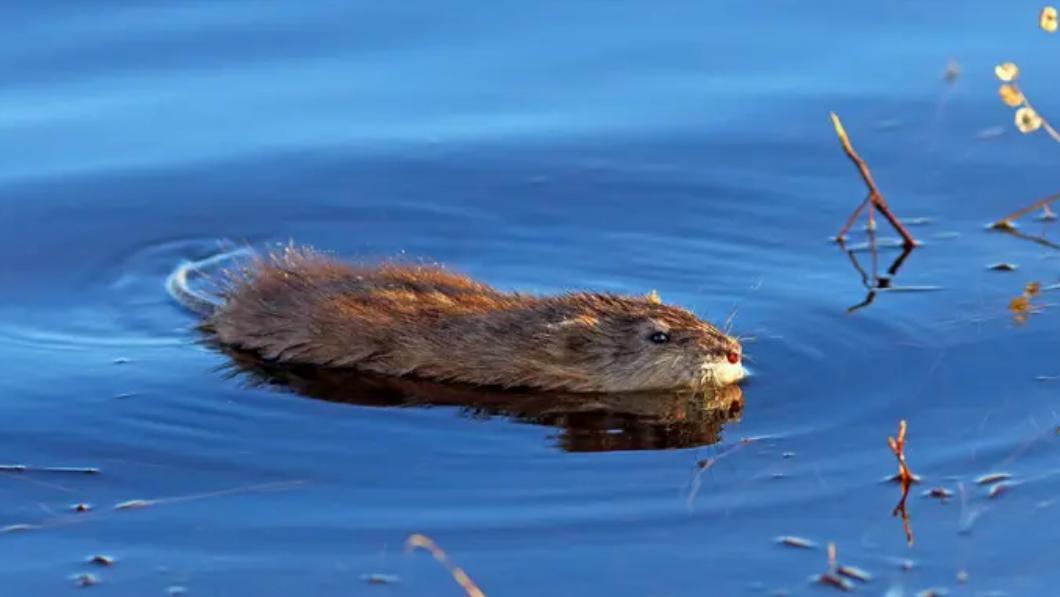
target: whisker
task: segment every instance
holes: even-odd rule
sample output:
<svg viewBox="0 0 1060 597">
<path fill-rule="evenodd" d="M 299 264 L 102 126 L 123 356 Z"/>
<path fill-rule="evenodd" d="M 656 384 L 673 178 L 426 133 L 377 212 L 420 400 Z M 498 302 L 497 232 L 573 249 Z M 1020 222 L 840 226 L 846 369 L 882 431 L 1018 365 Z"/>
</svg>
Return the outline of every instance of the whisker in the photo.
<svg viewBox="0 0 1060 597">
<path fill-rule="evenodd" d="M 728 335 L 731 333 L 733 323 L 735 318 L 738 313 L 739 309 L 739 305 L 735 305 L 729 315 L 726 319 L 723 326 L 725 334 Z"/>
</svg>

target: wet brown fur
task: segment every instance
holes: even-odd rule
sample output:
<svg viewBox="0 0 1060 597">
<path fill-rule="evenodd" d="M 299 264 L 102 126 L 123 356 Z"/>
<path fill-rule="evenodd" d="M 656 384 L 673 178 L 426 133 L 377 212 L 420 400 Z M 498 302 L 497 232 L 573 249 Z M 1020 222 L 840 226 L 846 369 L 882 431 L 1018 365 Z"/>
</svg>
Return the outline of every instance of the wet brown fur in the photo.
<svg viewBox="0 0 1060 597">
<path fill-rule="evenodd" d="M 291 248 L 230 272 L 223 293 L 224 303 L 200 326 L 218 342 L 256 352 L 271 361 L 354 368 L 385 374 L 504 387 L 525 387 L 583 392 L 613 392 L 688 387 L 711 383 L 709 364 L 724 362 L 727 352 L 741 350 L 738 342 L 683 309 L 660 304 L 657 299 L 580 292 L 547 297 L 501 291 L 438 267 L 403 264 L 364 266 L 346 264 L 307 249 Z M 654 345 L 648 338 L 657 331 L 669 332 L 671 341 Z"/>
</svg>

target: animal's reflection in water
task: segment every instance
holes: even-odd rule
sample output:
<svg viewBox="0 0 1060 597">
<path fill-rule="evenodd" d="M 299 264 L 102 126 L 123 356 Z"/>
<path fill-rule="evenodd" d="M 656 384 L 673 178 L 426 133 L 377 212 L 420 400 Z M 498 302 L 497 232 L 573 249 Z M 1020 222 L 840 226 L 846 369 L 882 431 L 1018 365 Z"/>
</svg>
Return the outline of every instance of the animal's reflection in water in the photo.
<svg viewBox="0 0 1060 597">
<path fill-rule="evenodd" d="M 558 428 L 558 447 L 573 452 L 683 448 L 707 445 L 720 441 L 723 424 L 739 419 L 743 403 L 742 390 L 734 385 L 711 389 L 697 395 L 672 392 L 624 394 L 570 394 L 497 390 L 378 375 L 349 370 L 283 365 L 264 361 L 255 355 L 228 349 L 221 350 L 231 358 L 230 372 L 259 387 L 278 387 L 315 399 L 375 407 L 444 406 L 458 407 L 465 416 L 476 417 L 504 416 L 518 421 Z"/>
</svg>

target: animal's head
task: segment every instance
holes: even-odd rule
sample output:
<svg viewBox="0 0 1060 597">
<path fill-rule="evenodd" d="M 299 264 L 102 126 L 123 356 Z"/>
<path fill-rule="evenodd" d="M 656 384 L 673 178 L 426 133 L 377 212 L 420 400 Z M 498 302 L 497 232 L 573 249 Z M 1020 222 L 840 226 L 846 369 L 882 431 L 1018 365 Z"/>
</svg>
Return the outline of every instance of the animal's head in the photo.
<svg viewBox="0 0 1060 597">
<path fill-rule="evenodd" d="M 742 347 L 738 341 L 684 309 L 661 304 L 656 297 L 634 298 L 592 295 L 586 295 L 579 300 L 582 304 L 576 316 L 566 319 L 562 325 L 565 357 L 589 374 L 602 391 L 617 392 L 728 385 L 740 381 L 744 376 Z"/>
</svg>

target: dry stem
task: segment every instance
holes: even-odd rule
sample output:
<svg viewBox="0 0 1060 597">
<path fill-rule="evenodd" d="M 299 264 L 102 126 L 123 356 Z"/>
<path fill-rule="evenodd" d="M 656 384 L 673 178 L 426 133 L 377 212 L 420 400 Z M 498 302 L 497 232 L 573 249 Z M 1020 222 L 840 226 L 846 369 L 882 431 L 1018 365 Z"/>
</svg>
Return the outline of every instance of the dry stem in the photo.
<svg viewBox="0 0 1060 597">
<path fill-rule="evenodd" d="M 910 547 L 913 545 L 914 539 L 906 507 L 906 503 L 910 487 L 916 481 L 916 477 L 912 474 L 907 465 L 904 452 L 904 444 L 907 427 L 906 420 L 900 420 L 897 437 L 888 437 L 888 445 L 898 461 L 898 469 L 897 479 L 901 485 L 902 492 L 899 502 L 892 511 L 892 515 L 901 517 L 907 542 Z"/>
<path fill-rule="evenodd" d="M 1013 221 L 1029 213 L 1039 210 L 1046 210 L 1050 204 L 1060 199 L 1060 193 L 1058 193 L 1037 201 L 1026 207 L 1020 209 L 996 221 L 990 225 L 991 228 L 1000 229 L 1011 229 L 1013 226 Z"/>
<path fill-rule="evenodd" d="M 852 214 L 837 236 L 840 240 L 844 237 L 861 211 L 867 206 L 869 211 L 869 229 L 875 228 L 873 209 L 878 209 L 901 236 L 905 247 L 916 247 L 916 242 L 900 221 L 890 209 L 886 201 L 875 184 L 867 164 L 855 151 L 839 118 L 835 113 L 830 113 L 834 128 L 844 151 L 857 168 L 869 191 L 868 196 Z"/>
<path fill-rule="evenodd" d="M 421 534 L 413 534 L 406 540 L 406 549 L 420 548 L 429 552 L 433 558 L 447 568 L 453 578 L 464 590 L 468 597 L 486 597 L 484 592 L 478 588 L 463 570 L 452 563 L 444 551 L 430 538 Z"/>
</svg>

